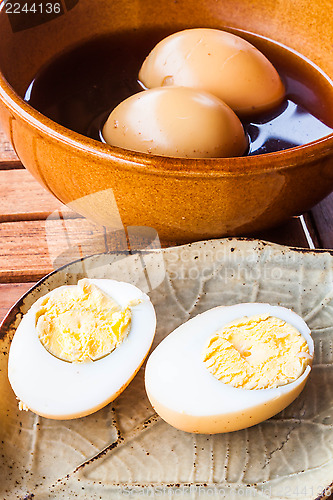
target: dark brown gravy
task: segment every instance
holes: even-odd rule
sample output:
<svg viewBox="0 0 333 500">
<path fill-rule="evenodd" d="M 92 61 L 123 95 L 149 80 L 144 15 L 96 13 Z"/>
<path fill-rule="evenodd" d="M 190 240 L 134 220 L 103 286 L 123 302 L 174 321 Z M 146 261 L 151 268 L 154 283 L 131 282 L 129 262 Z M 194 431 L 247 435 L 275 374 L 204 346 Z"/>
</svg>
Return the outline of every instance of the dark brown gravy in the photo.
<svg viewBox="0 0 333 500">
<path fill-rule="evenodd" d="M 29 104 L 54 121 L 70 129 L 97 140 L 101 138 L 100 131 L 110 111 L 123 100 L 142 89 L 137 80 L 140 67 L 143 61 L 155 44 L 172 31 L 133 31 L 104 36 L 93 39 L 59 56 L 41 69 L 27 89 L 25 99 Z M 286 87 L 286 99 L 282 105 L 268 113 L 242 122 L 249 137 L 250 147 L 248 154 L 252 155 L 278 151 L 307 143 L 333 133 L 333 87 L 328 78 L 304 58 L 281 46 L 256 35 L 242 35 L 261 50 L 271 61 L 279 72 Z"/>
</svg>

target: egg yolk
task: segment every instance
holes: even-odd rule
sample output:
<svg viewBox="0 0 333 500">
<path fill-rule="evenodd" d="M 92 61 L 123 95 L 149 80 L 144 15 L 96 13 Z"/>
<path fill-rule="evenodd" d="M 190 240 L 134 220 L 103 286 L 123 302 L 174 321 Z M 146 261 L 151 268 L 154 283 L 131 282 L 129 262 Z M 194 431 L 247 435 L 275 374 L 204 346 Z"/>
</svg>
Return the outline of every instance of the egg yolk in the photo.
<svg viewBox="0 0 333 500">
<path fill-rule="evenodd" d="M 280 319 L 267 315 L 258 315 L 250 317 L 244 317 L 228 324 L 216 332 L 210 339 L 203 353 L 203 362 L 210 373 L 224 384 L 229 384 L 235 387 L 246 389 L 259 389 L 274 388 L 294 381 L 300 377 L 311 359 L 307 342 L 297 329 Z"/>
<path fill-rule="evenodd" d="M 39 339 L 44 347 L 53 355 L 65 361 L 74 362 L 94 361 L 105 356 L 114 350 L 126 337 L 129 331 L 131 323 L 131 310 L 129 306 L 123 309 L 109 296 L 104 293 L 97 286 L 84 279 L 79 281 L 77 286 L 72 286 L 60 288 L 39 302 L 36 313 L 36 328 Z"/>
</svg>

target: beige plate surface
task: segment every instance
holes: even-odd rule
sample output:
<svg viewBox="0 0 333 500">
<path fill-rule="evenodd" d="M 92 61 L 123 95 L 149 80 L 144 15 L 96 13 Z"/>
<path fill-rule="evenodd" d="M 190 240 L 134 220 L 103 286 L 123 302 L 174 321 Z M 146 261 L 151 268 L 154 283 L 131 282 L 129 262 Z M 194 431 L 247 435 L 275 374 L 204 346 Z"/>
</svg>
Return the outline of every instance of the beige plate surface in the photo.
<svg viewBox="0 0 333 500">
<path fill-rule="evenodd" d="M 71 264 L 46 277 L 15 305 L 2 325 L 0 382 L 0 498 L 68 499 L 77 497 L 84 499 L 115 499 L 127 496 L 155 495 L 162 498 L 179 495 L 185 498 L 228 498 L 315 499 L 333 481 L 333 255 L 326 251 L 302 251 L 256 241 L 224 239 L 133 255 L 117 254 L 96 255 Z M 142 369 L 122 395 L 107 407 L 88 417 L 71 421 L 58 421 L 41 418 L 29 412 L 20 412 L 7 379 L 7 357 L 10 341 L 21 316 L 39 296 L 64 283 L 73 284 L 83 276 L 126 280 L 149 293 L 157 311 L 158 327 L 155 345 L 167 334 L 187 319 L 214 306 L 249 301 L 267 302 L 292 308 L 306 320 L 312 330 L 316 349 L 313 371 L 303 393 L 291 406 L 273 418 L 249 429 L 232 433 L 210 436 L 188 434 L 174 429 L 156 417 L 145 395 Z"/>
</svg>

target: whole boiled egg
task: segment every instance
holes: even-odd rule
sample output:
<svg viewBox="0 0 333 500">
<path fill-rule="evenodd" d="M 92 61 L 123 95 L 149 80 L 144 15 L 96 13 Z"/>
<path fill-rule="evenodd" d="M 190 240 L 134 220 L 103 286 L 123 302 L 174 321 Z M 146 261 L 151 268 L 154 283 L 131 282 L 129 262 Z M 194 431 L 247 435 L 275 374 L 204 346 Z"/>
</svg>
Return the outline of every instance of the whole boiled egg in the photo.
<svg viewBox="0 0 333 500">
<path fill-rule="evenodd" d="M 285 94 L 284 86 L 278 73 L 269 60 L 254 46 L 240 37 L 225 31 L 206 28 L 195 28 L 181 31 L 173 34 L 160 41 L 152 50 L 143 63 L 139 73 L 139 79 L 146 88 L 152 88 L 167 85 L 179 85 L 207 91 L 218 97 L 228 104 L 237 114 L 246 115 L 268 110 L 281 102 Z"/>
<path fill-rule="evenodd" d="M 216 97 L 205 92 L 183 87 L 161 87 L 144 91 L 131 96 L 121 103 L 112 111 L 103 128 L 103 137 L 108 144 L 136 151 L 164 156 L 200 158 L 207 157 L 229 157 L 243 155 L 248 147 L 248 141 L 245 135 L 243 127 L 238 117 L 226 104 Z"/>
<path fill-rule="evenodd" d="M 66 285 L 55 289 L 36 301 L 22 319 L 14 335 L 9 353 L 8 372 L 9 381 L 19 402 L 20 409 L 31 410 L 41 416 L 56 419 L 70 419 L 84 416 L 94 412 L 106 405 L 118 396 L 126 387 L 140 368 L 150 348 L 155 334 L 156 320 L 154 308 L 148 296 L 131 284 L 107 279 L 82 279 L 75 285 Z"/>
<path fill-rule="evenodd" d="M 200 314 L 183 324 L 166 337 L 151 354 L 146 365 L 145 378 L 146 390 L 150 401 L 156 412 L 168 423 L 181 430 L 198 433 L 218 433 L 234 431 L 252 426 L 278 413 L 293 401 L 302 391 L 311 370 L 314 347 L 310 331 L 306 324 L 297 314 L 286 308 L 264 304 L 244 303 L 226 307 L 220 306 Z"/>
</svg>

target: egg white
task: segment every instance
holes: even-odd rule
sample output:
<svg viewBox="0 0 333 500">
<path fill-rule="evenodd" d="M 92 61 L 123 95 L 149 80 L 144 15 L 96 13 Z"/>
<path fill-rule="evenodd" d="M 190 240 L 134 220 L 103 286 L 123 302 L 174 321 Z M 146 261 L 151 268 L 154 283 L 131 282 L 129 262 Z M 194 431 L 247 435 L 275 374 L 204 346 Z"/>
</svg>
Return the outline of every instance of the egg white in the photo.
<svg viewBox="0 0 333 500">
<path fill-rule="evenodd" d="M 184 323 L 165 338 L 148 358 L 145 374 L 145 383 L 148 396 L 153 406 L 163 419 L 175 427 L 189 432 L 212 433 L 233 431 L 254 425 L 276 414 L 292 402 L 302 390 L 312 368 L 308 365 L 302 375 L 294 382 L 273 389 L 248 390 L 224 384 L 213 376 L 206 368 L 202 360 L 202 354 L 211 335 L 226 324 L 241 317 L 268 313 L 289 323 L 300 332 L 308 343 L 310 356 L 313 356 L 314 348 L 310 330 L 306 324 L 297 314 L 286 308 L 264 304 L 245 303 L 226 307 L 220 306 L 207 311 Z"/>
<path fill-rule="evenodd" d="M 70 363 L 57 358 L 47 351 L 41 343 L 37 335 L 36 328 L 35 309 L 33 305 L 22 319 L 13 338 L 9 354 L 8 369 L 8 377 L 16 397 L 35 413 L 49 418 L 60 419 L 70 419 L 85 416 L 101 408 L 117 397 L 125 388 L 136 374 L 148 353 L 154 337 L 156 325 L 156 318 L 154 308 L 148 296 L 131 284 L 105 279 L 88 279 L 94 284 L 111 297 L 123 308 L 131 301 L 140 299 L 141 303 L 131 307 L 132 317 L 130 330 L 126 338 L 113 352 L 101 359 L 92 362 Z"/>
</svg>

